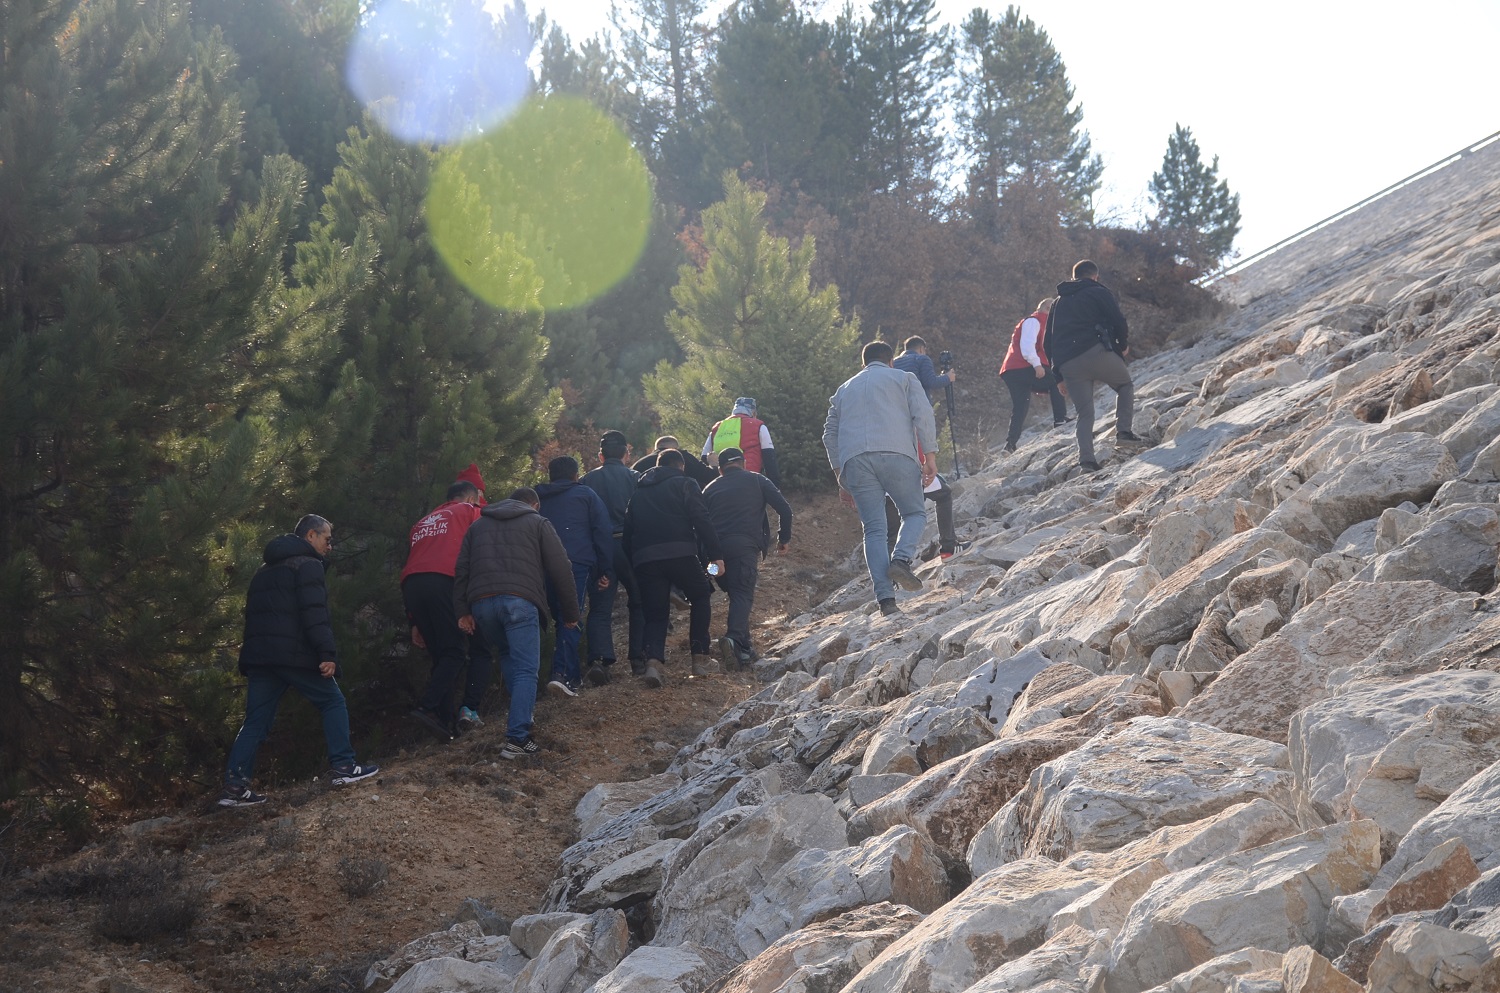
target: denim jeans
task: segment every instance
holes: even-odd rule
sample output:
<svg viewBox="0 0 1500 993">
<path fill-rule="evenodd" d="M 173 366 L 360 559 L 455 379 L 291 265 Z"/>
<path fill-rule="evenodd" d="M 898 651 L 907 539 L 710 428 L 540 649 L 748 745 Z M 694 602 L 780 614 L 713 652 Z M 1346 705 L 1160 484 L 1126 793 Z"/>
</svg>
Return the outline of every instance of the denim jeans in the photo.
<svg viewBox="0 0 1500 993">
<path fill-rule="evenodd" d="M 271 729 L 281 698 L 289 688 L 294 689 L 315 706 L 321 714 L 330 765 L 335 767 L 355 764 L 355 755 L 351 742 L 347 705 L 335 678 L 323 678 L 316 669 L 296 666 L 256 666 L 249 669 L 245 720 L 230 751 L 226 774 L 226 785 L 244 787 L 249 785 L 257 752 Z"/>
<path fill-rule="evenodd" d="M 908 455 L 884 452 L 866 452 L 852 457 L 844 463 L 840 477 L 841 486 L 851 495 L 863 525 L 864 551 L 877 600 L 894 597 L 894 588 L 888 574 L 891 557 L 913 560 L 925 526 L 926 517 L 922 491 L 922 474 L 918 463 Z M 895 504 L 902 521 L 893 550 L 888 551 L 887 541 L 888 531 L 884 506 L 887 495 Z"/>
<path fill-rule="evenodd" d="M 588 616 L 586 626 L 589 657 L 609 664 L 616 660 L 613 638 L 613 610 L 617 593 L 623 587 L 628 596 L 628 659 L 644 659 L 644 614 L 641 601 L 641 595 L 629 557 L 624 551 L 622 539 L 616 538 L 614 542 L 614 561 L 615 581 L 603 591 L 595 586 L 589 590 Z"/>
<path fill-rule="evenodd" d="M 536 605 L 521 597 L 503 594 L 480 599 L 471 604 L 471 612 L 483 638 L 499 652 L 502 680 L 510 698 L 506 734 L 512 741 L 523 742 L 530 737 L 535 703 L 540 659 L 540 612 Z"/>
<path fill-rule="evenodd" d="M 562 625 L 559 594 L 548 584 L 549 606 L 556 628 L 556 633 L 550 679 L 575 687 L 581 683 L 580 646 L 583 631 L 578 627 L 569 628 Z M 586 602 L 592 567 L 571 562 L 577 600 L 581 611 Z"/>
</svg>

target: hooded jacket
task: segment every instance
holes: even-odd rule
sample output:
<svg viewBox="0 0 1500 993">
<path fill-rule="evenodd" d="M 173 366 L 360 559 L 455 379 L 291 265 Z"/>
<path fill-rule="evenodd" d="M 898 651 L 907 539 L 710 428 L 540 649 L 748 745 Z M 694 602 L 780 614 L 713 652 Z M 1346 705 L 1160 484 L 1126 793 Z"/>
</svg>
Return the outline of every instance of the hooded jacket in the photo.
<svg viewBox="0 0 1500 993">
<path fill-rule="evenodd" d="M 546 584 L 549 579 L 556 589 L 563 623 L 576 623 L 581 617 L 569 558 L 552 525 L 528 504 L 511 499 L 488 504 L 464 537 L 455 568 L 453 593 L 456 612 L 460 618 L 471 615 L 471 604 L 486 597 L 505 594 L 520 597 L 536 605 L 542 618 L 548 619 Z"/>
<path fill-rule="evenodd" d="M 685 557 L 698 557 L 700 542 L 710 560 L 722 558 L 718 538 L 698 485 L 676 467 L 656 466 L 642 476 L 628 509 L 624 531 L 624 543 L 634 565 Z"/>
<path fill-rule="evenodd" d="M 239 657 L 239 670 L 243 675 L 256 666 L 290 666 L 317 669 L 323 660 L 338 660 L 327 603 L 325 561 L 305 539 L 289 533 L 272 539 L 263 551 L 263 564 L 252 579 L 246 599 L 244 636 Z"/>
<path fill-rule="evenodd" d="M 538 485 L 536 491 L 540 499 L 540 513 L 553 525 L 571 562 L 576 565 L 588 566 L 613 580 L 613 531 L 608 509 L 599 495 L 592 489 L 575 480 L 560 480 Z"/>
<path fill-rule="evenodd" d="M 1058 297 L 1049 315 L 1045 332 L 1046 350 L 1056 368 L 1101 343 L 1101 332 L 1108 336 L 1114 351 L 1121 352 L 1128 347 L 1128 324 L 1112 292 L 1094 279 L 1065 280 L 1057 285 Z"/>
</svg>

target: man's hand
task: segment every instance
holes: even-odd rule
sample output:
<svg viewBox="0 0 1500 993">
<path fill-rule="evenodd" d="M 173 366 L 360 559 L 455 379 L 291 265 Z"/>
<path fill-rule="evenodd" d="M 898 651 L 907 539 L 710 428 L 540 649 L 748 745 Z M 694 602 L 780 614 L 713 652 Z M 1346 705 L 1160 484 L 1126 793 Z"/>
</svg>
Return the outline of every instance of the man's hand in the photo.
<svg viewBox="0 0 1500 993">
<path fill-rule="evenodd" d="M 320 663 L 319 669 L 320 673 L 323 678 L 332 678 L 335 674 L 337 666 L 335 661 L 331 660 L 325 660 Z"/>
<path fill-rule="evenodd" d="M 411 628 L 410 640 L 414 646 L 420 649 L 425 649 L 427 646 L 417 626 L 413 625 Z"/>
<path fill-rule="evenodd" d="M 580 625 L 578 621 L 564 622 L 562 626 L 563 627 L 570 630 L 578 630 Z"/>
<path fill-rule="evenodd" d="M 922 472 L 922 479 L 924 488 L 932 483 L 937 473 L 936 457 L 935 453 L 924 453 Z"/>
<path fill-rule="evenodd" d="M 610 578 L 606 575 L 600 576 L 596 587 L 600 590 L 608 589 L 610 585 Z"/>
<path fill-rule="evenodd" d="M 474 618 L 470 615 L 464 615 L 458 619 L 458 626 L 466 635 L 474 635 L 476 628 Z"/>
<path fill-rule="evenodd" d="M 946 374 L 947 378 L 950 383 L 956 382 L 956 369 L 951 369 Z"/>
<path fill-rule="evenodd" d="M 1040 379 L 1045 378 L 1047 371 L 1045 366 L 1040 364 L 1033 367 L 1035 378 Z"/>
<path fill-rule="evenodd" d="M 726 570 L 724 559 L 715 559 L 710 562 L 710 566 L 716 566 L 718 571 L 717 573 L 717 577 L 724 577 Z"/>
<path fill-rule="evenodd" d="M 785 555 L 789 548 L 789 542 L 787 543 L 779 543 L 777 549 L 777 555 Z"/>
<path fill-rule="evenodd" d="M 1121 350 L 1120 354 L 1121 354 L 1122 359 L 1128 359 L 1130 356 L 1130 350 L 1128 346 Z"/>
</svg>

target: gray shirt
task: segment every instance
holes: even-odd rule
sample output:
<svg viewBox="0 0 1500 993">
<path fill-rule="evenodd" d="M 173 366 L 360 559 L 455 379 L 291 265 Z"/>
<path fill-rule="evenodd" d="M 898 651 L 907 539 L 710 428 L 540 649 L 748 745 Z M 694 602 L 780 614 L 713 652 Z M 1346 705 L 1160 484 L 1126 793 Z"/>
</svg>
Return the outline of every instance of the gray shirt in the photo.
<svg viewBox="0 0 1500 993">
<path fill-rule="evenodd" d="M 857 455 L 870 452 L 885 452 L 905 455 L 920 463 L 922 454 L 934 454 L 938 451 L 934 415 L 925 391 L 916 376 L 879 362 L 873 362 L 840 386 L 832 398 L 823 434 L 823 442 L 831 466 L 840 474 L 845 462 Z"/>
</svg>

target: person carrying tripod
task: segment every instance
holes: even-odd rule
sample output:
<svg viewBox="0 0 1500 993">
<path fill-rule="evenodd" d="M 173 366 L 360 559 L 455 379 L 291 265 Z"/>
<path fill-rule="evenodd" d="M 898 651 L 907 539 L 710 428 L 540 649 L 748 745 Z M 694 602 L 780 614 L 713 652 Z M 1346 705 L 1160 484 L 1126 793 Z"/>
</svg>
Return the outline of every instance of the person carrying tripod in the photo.
<svg viewBox="0 0 1500 993">
<path fill-rule="evenodd" d="M 931 401 L 933 392 L 940 388 L 946 391 L 946 414 L 950 431 L 950 444 L 953 449 L 955 479 L 959 474 L 958 457 L 954 424 L 954 406 L 953 385 L 956 381 L 956 371 L 953 367 L 951 352 L 943 351 L 940 356 L 943 367 L 941 371 L 935 370 L 933 360 L 928 356 L 925 340 L 919 336 L 910 336 L 903 343 L 903 350 L 891 364 L 894 369 L 911 373 L 916 376 Z"/>
</svg>

